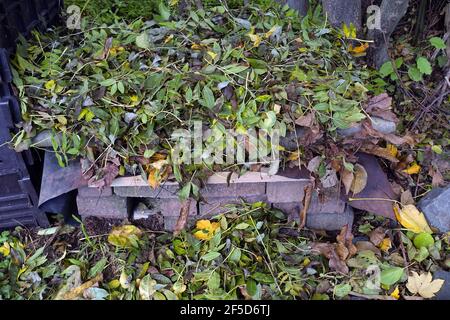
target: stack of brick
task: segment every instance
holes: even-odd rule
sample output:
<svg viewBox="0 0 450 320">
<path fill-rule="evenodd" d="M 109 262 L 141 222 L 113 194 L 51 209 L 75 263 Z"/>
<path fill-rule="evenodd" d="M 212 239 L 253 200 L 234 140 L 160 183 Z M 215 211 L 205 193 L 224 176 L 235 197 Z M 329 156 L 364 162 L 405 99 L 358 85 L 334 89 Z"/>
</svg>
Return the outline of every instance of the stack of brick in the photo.
<svg viewBox="0 0 450 320">
<path fill-rule="evenodd" d="M 192 202 L 190 208 L 188 223 L 191 224 L 199 219 L 208 218 L 222 213 L 226 213 L 228 209 L 227 204 L 236 204 L 244 201 L 248 203 L 265 202 L 272 206 L 285 212 L 292 219 L 298 219 L 304 195 L 304 188 L 311 182 L 306 179 L 296 179 L 279 176 L 271 176 L 252 173 L 239 177 L 230 177 L 226 174 L 217 174 L 209 179 L 201 193 L 205 201 L 200 203 Z M 155 215 L 163 218 L 165 229 L 169 231 L 173 229 L 180 213 L 181 205 L 178 195 L 179 185 L 173 182 L 168 182 L 156 189 L 152 189 L 139 177 L 131 177 L 127 178 L 120 178 L 113 182 L 112 186 L 101 191 L 97 189 L 86 187 L 79 189 L 77 200 L 79 214 L 83 217 L 90 216 L 124 219 L 145 219 Z M 340 229 L 343 225 L 353 223 L 353 213 L 340 198 L 338 190 L 330 190 L 320 197 L 315 192 L 307 216 L 307 226 L 311 228 L 330 230 Z M 141 205 L 137 206 L 138 203 L 145 203 L 145 208 Z"/>
</svg>

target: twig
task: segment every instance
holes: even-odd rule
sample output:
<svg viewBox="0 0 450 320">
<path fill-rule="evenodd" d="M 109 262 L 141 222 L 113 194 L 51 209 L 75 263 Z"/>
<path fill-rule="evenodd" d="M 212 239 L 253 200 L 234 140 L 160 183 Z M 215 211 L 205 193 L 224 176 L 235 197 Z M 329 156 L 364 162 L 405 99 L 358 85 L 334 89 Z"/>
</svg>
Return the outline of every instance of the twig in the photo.
<svg viewBox="0 0 450 320">
<path fill-rule="evenodd" d="M 309 184 L 308 185 L 304 187 L 304 196 L 302 209 L 300 210 L 299 217 L 300 220 L 299 229 L 301 229 L 305 226 L 306 222 L 306 218 L 307 212 L 309 208 L 312 196 L 312 186 L 313 185 Z"/>
</svg>

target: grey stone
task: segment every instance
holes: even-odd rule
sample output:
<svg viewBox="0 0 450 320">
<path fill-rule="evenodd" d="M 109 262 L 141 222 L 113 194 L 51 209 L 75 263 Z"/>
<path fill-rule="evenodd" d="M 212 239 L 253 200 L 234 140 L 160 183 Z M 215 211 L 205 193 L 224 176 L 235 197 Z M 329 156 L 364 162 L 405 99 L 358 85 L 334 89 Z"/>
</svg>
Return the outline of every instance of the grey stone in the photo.
<svg viewBox="0 0 450 320">
<path fill-rule="evenodd" d="M 210 197 L 205 199 L 206 202 L 201 202 L 199 206 L 199 215 L 203 218 L 210 217 L 224 213 L 228 211 L 227 205 L 240 204 L 243 200 L 247 203 L 253 203 L 261 201 L 262 202 L 267 202 L 267 197 L 264 195 L 256 195 L 258 196 L 235 197 Z"/>
<path fill-rule="evenodd" d="M 428 221 L 431 226 L 437 229 L 441 232 L 445 233 L 450 231 L 450 185 L 445 188 L 435 188 L 420 201 L 419 200 L 418 206 L 424 214 Z"/>
<path fill-rule="evenodd" d="M 107 187 L 102 189 L 100 189 L 93 187 L 82 187 L 78 188 L 78 195 L 82 197 L 105 197 L 112 196 L 113 192 L 111 187 Z"/>
<path fill-rule="evenodd" d="M 396 125 L 394 122 L 382 119 L 382 118 L 375 117 L 371 117 L 372 121 L 371 121 L 373 129 L 384 134 L 386 134 L 395 133 L 396 129 Z"/>
<path fill-rule="evenodd" d="M 120 196 L 125 197 L 148 198 L 178 198 L 179 185 L 175 184 L 168 185 L 163 185 L 155 189 L 151 188 L 150 186 L 132 187 L 133 186 L 127 187 L 114 187 L 114 193 Z"/>
<path fill-rule="evenodd" d="M 337 230 L 341 230 L 345 225 L 352 226 L 354 217 L 353 209 L 348 205 L 344 211 L 345 212 L 308 212 L 306 218 L 306 226 L 311 229 L 324 230 L 330 231 Z"/>
<path fill-rule="evenodd" d="M 78 211 L 79 215 L 84 217 L 89 216 L 103 217 L 107 218 L 126 219 L 128 218 L 131 208 L 129 198 L 124 198 L 113 195 L 108 197 L 85 197 L 77 196 L 77 203 Z"/>
<path fill-rule="evenodd" d="M 257 182 L 253 183 L 234 183 L 229 185 L 225 184 L 209 184 L 201 189 L 200 193 L 204 198 L 227 197 L 247 197 L 252 196 L 261 195 L 265 194 L 266 190 L 266 184 L 263 182 Z"/>
<path fill-rule="evenodd" d="M 301 202 L 303 198 L 304 194 L 304 188 L 311 182 L 303 180 L 297 181 L 275 182 L 267 183 L 267 188 L 266 192 L 267 196 L 268 203 L 280 203 Z"/>
<path fill-rule="evenodd" d="M 450 300 L 450 272 L 445 271 L 441 270 L 437 270 L 433 275 L 433 280 L 437 279 L 441 279 L 444 280 L 444 283 L 440 290 L 433 299 L 438 300 Z"/>
<path fill-rule="evenodd" d="M 360 132 L 362 129 L 362 127 L 360 123 L 357 123 L 350 127 L 345 129 L 338 129 L 337 132 L 340 135 L 344 137 L 350 136 Z"/>
<path fill-rule="evenodd" d="M 182 206 L 182 202 L 178 198 L 174 199 L 150 199 L 151 210 L 164 216 L 178 217 L 180 213 Z M 193 216 L 197 215 L 197 202 L 192 200 L 189 210 L 189 215 Z"/>
</svg>

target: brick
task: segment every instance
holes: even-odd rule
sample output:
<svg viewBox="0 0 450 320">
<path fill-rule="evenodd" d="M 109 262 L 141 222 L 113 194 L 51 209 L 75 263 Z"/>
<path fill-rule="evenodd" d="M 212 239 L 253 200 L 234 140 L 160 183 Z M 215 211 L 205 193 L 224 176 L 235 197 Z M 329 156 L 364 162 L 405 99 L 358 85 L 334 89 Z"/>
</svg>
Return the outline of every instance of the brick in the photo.
<svg viewBox="0 0 450 320">
<path fill-rule="evenodd" d="M 164 216 L 175 217 L 179 216 L 182 205 L 181 201 L 177 198 L 175 199 L 149 199 L 149 203 L 151 207 L 150 210 L 156 213 L 162 214 Z M 197 216 L 197 201 L 192 201 L 190 206 L 189 215 L 193 216 Z"/>
<path fill-rule="evenodd" d="M 200 192 L 204 198 L 225 197 L 246 197 L 251 196 L 264 195 L 266 191 L 266 183 L 262 182 L 256 182 L 254 183 L 234 183 L 229 185 L 225 184 L 209 184 L 204 187 Z"/>
<path fill-rule="evenodd" d="M 199 206 L 199 214 L 202 218 L 215 216 L 226 212 L 230 209 L 225 206 L 231 204 L 238 204 L 244 201 L 248 203 L 252 203 L 261 201 L 263 202 L 267 202 L 267 197 L 264 195 L 259 195 L 257 196 L 250 196 L 239 198 L 241 197 L 212 197 L 204 199 L 207 202 L 201 202 Z"/>
<path fill-rule="evenodd" d="M 129 212 L 131 207 L 130 204 L 130 199 L 119 197 L 114 195 L 107 197 L 85 197 L 77 196 L 78 213 L 84 217 L 88 216 L 92 216 L 110 218 L 124 219 L 128 218 Z"/>
<path fill-rule="evenodd" d="M 78 188 L 78 195 L 82 197 L 105 197 L 112 196 L 113 192 L 111 187 L 107 187 L 102 189 L 100 189 L 93 187 L 82 187 Z"/>
<path fill-rule="evenodd" d="M 267 188 L 266 192 L 268 201 L 271 203 L 280 203 L 301 202 L 303 198 L 304 194 L 304 188 L 311 182 L 304 180 L 299 180 L 297 181 L 275 182 L 271 183 L 267 183 Z"/>
<path fill-rule="evenodd" d="M 148 198 L 178 198 L 179 185 L 175 184 L 168 185 L 164 185 L 156 189 L 154 189 L 149 186 L 136 186 L 138 187 L 132 186 L 126 187 L 122 186 L 118 187 L 114 187 L 114 193 L 122 197 Z"/>
<path fill-rule="evenodd" d="M 169 231 L 174 231 L 178 218 L 179 217 L 171 217 L 168 216 L 164 217 L 164 230 Z M 193 217 L 189 218 L 188 217 L 186 228 L 190 228 L 194 226 L 196 221 L 197 221 L 197 218 Z"/>
</svg>

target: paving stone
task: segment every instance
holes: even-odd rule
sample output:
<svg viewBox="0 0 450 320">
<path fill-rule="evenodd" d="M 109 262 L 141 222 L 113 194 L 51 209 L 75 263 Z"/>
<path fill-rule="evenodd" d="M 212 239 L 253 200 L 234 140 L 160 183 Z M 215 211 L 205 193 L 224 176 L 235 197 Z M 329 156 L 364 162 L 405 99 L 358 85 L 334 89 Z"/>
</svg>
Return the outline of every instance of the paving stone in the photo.
<svg viewBox="0 0 450 320">
<path fill-rule="evenodd" d="M 104 197 L 111 196 L 113 195 L 113 191 L 111 187 L 107 187 L 102 189 L 100 189 L 93 187 L 80 187 L 82 188 L 78 188 L 78 195 L 82 197 Z"/>
<path fill-rule="evenodd" d="M 340 230 L 346 225 L 352 226 L 354 217 L 353 209 L 349 206 L 346 206 L 346 209 L 342 212 L 337 213 L 335 212 L 308 212 L 306 219 L 306 225 L 309 229 L 324 230 L 331 231 L 336 230 Z"/>
<path fill-rule="evenodd" d="M 154 189 L 149 186 L 142 186 L 134 187 L 136 186 L 124 187 L 114 187 L 114 193 L 120 196 L 124 197 L 147 198 L 147 197 L 152 198 L 178 198 L 179 185 L 175 184 L 171 184 L 169 185 L 163 185 L 158 188 Z"/>
<path fill-rule="evenodd" d="M 419 201 L 418 206 L 424 214 L 428 221 L 431 226 L 437 229 L 441 232 L 445 233 L 450 231 L 450 186 L 444 188 L 435 188 L 423 198 Z"/>
<path fill-rule="evenodd" d="M 239 197 L 241 196 L 245 197 L 252 196 L 261 195 L 265 194 L 266 190 L 266 183 L 262 182 L 257 182 L 253 183 L 234 183 L 229 185 L 225 184 L 209 184 L 200 190 L 200 194 L 205 198 L 224 197 Z"/>
<path fill-rule="evenodd" d="M 303 198 L 304 194 L 304 189 L 309 183 L 309 181 L 301 180 L 297 181 L 293 181 L 279 182 L 268 183 L 266 190 L 267 198 L 269 203 L 280 203 L 301 202 Z"/>
<path fill-rule="evenodd" d="M 85 197 L 77 196 L 78 213 L 84 217 L 88 216 L 92 216 L 110 218 L 124 219 L 128 218 L 130 209 L 130 199 L 119 197 L 114 195 L 107 197 Z"/>
<path fill-rule="evenodd" d="M 444 280 L 444 283 L 440 290 L 433 299 L 438 300 L 450 300 L 450 272 L 441 270 L 437 270 L 433 275 L 433 280 L 437 279 L 441 279 Z"/>
<path fill-rule="evenodd" d="M 373 117 L 372 115 L 371 120 L 371 124 L 374 130 L 375 130 L 384 134 L 395 133 L 396 129 L 396 125 L 395 122 L 390 121 L 377 117 Z M 338 129 L 337 132 L 340 135 L 345 137 L 353 135 L 360 132 L 362 129 L 362 125 L 359 123 L 349 128 L 343 129 Z"/>
<path fill-rule="evenodd" d="M 264 195 L 259 195 L 257 196 L 249 196 L 238 198 L 240 197 L 211 197 L 204 199 L 207 201 L 206 203 L 202 202 L 199 205 L 199 215 L 204 218 L 206 217 L 210 217 L 224 213 L 230 210 L 226 205 L 231 204 L 240 204 L 243 200 L 248 203 L 253 203 L 261 201 L 262 202 L 267 202 L 267 197 Z"/>
</svg>

